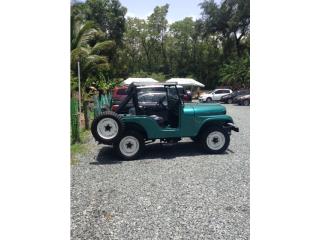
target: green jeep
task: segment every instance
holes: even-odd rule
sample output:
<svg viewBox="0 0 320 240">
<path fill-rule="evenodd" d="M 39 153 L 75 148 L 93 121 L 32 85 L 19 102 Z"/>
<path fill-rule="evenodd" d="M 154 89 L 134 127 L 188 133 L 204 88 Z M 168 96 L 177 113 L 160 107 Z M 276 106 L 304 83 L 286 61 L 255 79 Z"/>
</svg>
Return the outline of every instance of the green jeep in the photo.
<svg viewBox="0 0 320 240">
<path fill-rule="evenodd" d="M 153 142 L 160 138 L 160 142 L 173 143 L 177 142 L 184 137 L 189 137 L 194 141 L 200 143 L 207 152 L 215 154 L 223 153 L 228 148 L 230 141 L 231 129 L 237 132 L 240 130 L 233 125 L 233 121 L 231 117 L 227 115 L 225 107 L 219 104 L 191 103 L 185 103 L 181 100 L 176 83 L 163 83 L 159 84 L 164 90 L 158 101 L 154 104 L 140 104 L 139 99 L 141 84 L 136 83 L 132 83 L 127 90 L 128 95 L 121 103 L 115 112 L 109 111 L 104 112 L 92 121 L 91 131 L 96 141 L 103 144 L 112 145 L 121 158 L 130 160 L 137 158 L 144 148 L 145 144 Z M 127 105 L 131 106 L 129 111 Z M 126 108 L 127 112 L 123 113 Z"/>
</svg>

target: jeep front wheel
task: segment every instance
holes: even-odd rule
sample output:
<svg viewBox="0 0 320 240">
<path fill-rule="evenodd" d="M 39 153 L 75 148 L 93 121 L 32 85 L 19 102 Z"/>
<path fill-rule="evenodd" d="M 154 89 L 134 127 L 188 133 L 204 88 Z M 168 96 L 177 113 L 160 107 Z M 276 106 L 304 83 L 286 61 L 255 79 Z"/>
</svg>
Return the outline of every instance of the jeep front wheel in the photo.
<svg viewBox="0 0 320 240">
<path fill-rule="evenodd" d="M 208 97 L 206 100 L 206 102 L 212 102 L 213 101 L 211 97 Z"/>
<path fill-rule="evenodd" d="M 118 155 L 122 158 L 128 160 L 132 160 L 137 158 L 144 148 L 145 144 L 143 136 L 138 132 L 136 131 L 128 131 L 123 134 L 120 138 L 114 145 L 114 147 Z"/>
<path fill-rule="evenodd" d="M 223 153 L 228 148 L 230 141 L 230 137 L 227 131 L 221 127 L 216 126 L 212 126 L 204 130 L 204 131 L 201 135 L 201 143 L 206 151 L 210 153 L 217 154 Z"/>
<path fill-rule="evenodd" d="M 96 141 L 97 141 L 104 144 L 109 144 L 113 142 L 119 138 L 124 128 L 124 124 L 120 116 L 116 113 L 109 111 L 107 111 L 102 113 L 97 117 L 93 120 L 92 124 L 91 129 L 92 134 Z"/>
</svg>

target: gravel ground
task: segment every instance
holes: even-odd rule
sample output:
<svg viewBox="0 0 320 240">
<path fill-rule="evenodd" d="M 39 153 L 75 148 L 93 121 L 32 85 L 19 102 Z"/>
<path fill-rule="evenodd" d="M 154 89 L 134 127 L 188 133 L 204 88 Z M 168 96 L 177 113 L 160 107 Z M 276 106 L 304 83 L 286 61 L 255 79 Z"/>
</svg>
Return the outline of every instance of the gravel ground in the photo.
<svg viewBox="0 0 320 240">
<path fill-rule="evenodd" d="M 175 145 L 161 145 L 157 143 L 146 146 L 145 152 L 140 160 L 130 161 L 118 161 L 110 146 L 96 145 L 92 139 L 90 143 L 90 153 L 80 157 L 77 165 L 71 167 L 71 239 L 208 239 L 249 239 L 249 221 L 250 213 L 249 186 L 250 118 L 249 113 L 250 107 L 226 105 L 227 113 L 233 117 L 236 124 L 240 129 L 239 133 L 233 132 L 229 149 L 224 155 L 209 155 L 205 153 L 187 138 Z"/>
</svg>

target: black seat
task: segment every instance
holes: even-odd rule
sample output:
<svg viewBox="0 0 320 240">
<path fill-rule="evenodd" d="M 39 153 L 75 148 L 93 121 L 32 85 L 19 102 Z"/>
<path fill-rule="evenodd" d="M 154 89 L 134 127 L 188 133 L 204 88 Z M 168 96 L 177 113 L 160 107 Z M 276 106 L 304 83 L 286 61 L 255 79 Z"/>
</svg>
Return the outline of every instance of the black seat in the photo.
<svg viewBox="0 0 320 240">
<path fill-rule="evenodd" d="M 159 125 L 159 126 L 163 127 L 164 125 L 164 118 L 160 116 L 154 115 L 150 115 L 150 117 L 154 119 Z"/>
</svg>

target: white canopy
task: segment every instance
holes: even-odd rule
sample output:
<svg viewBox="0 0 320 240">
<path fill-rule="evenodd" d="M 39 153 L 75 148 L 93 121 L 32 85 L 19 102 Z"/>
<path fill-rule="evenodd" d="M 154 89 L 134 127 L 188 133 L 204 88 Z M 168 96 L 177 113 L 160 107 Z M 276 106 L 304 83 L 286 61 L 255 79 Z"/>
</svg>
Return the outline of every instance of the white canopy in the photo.
<svg viewBox="0 0 320 240">
<path fill-rule="evenodd" d="M 167 82 L 176 82 L 180 85 L 185 86 L 193 86 L 204 87 L 205 85 L 193 79 L 189 78 L 172 78 L 166 81 Z"/>
<path fill-rule="evenodd" d="M 137 82 L 139 83 L 146 82 L 150 83 L 149 82 L 153 83 L 151 82 L 155 83 L 158 82 L 158 81 L 152 78 L 130 78 L 126 79 L 123 83 L 123 84 L 127 84 L 128 85 L 132 83 L 133 82 Z"/>
</svg>

